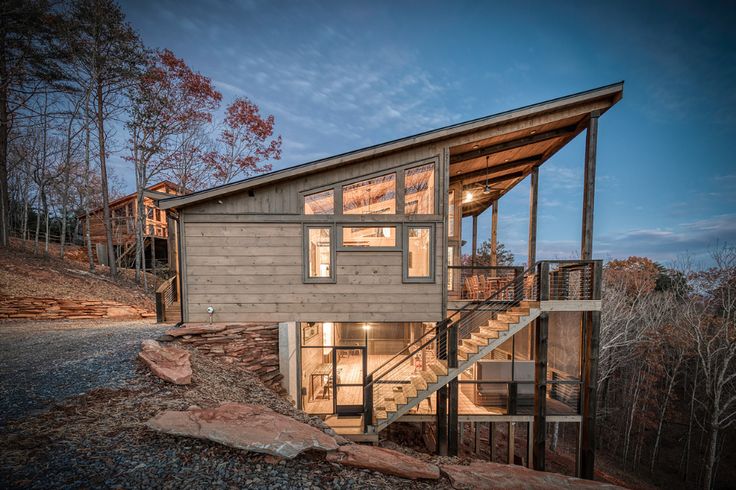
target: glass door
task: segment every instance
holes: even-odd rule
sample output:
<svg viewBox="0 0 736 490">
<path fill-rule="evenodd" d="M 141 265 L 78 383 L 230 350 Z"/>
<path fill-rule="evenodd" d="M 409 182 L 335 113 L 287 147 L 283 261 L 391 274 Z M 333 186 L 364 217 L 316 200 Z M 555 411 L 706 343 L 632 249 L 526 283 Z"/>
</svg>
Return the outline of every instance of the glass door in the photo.
<svg viewBox="0 0 736 490">
<path fill-rule="evenodd" d="M 334 409 L 336 415 L 355 415 L 362 414 L 364 399 L 363 390 L 365 375 L 367 367 L 366 346 L 352 346 L 348 347 L 340 346 L 333 349 Z"/>
</svg>

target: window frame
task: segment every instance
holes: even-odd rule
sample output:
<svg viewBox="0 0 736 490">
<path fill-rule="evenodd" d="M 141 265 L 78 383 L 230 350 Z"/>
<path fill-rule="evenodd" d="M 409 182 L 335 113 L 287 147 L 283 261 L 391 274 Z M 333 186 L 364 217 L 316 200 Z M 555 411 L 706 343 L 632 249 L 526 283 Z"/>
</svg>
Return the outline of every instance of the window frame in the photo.
<svg viewBox="0 0 736 490">
<path fill-rule="evenodd" d="M 403 227 L 401 223 L 395 222 L 346 222 L 344 221 L 337 224 L 337 251 L 342 252 L 378 252 L 399 251 L 403 249 Z M 361 228 L 379 228 L 392 227 L 396 229 L 395 236 L 395 245 L 388 247 L 374 247 L 366 246 L 362 247 L 356 246 L 347 246 L 343 245 L 343 231 L 344 227 Z"/>
<path fill-rule="evenodd" d="M 436 227 L 435 223 L 412 222 L 403 227 L 403 233 L 402 240 L 403 244 L 402 253 L 402 283 L 436 283 L 436 242 L 435 238 L 436 234 Z M 417 277 L 409 276 L 409 228 L 418 228 L 429 229 L 429 251 L 430 257 L 429 272 L 429 276 Z"/>
<path fill-rule="evenodd" d="M 336 186 L 340 194 L 340 215 L 344 217 L 349 217 L 358 220 L 363 216 L 400 216 L 404 214 L 403 203 L 403 180 L 400 180 L 400 173 L 403 179 L 403 170 L 392 169 L 373 175 L 365 176 L 345 182 L 339 183 Z M 345 191 L 345 187 L 357 184 L 363 182 L 390 176 L 393 175 L 394 191 L 394 213 L 345 213 L 344 207 Z M 399 204 L 399 196 L 402 200 L 402 205 Z M 402 189 L 400 196 L 399 189 Z"/>
<path fill-rule="evenodd" d="M 334 224 L 330 223 L 309 223 L 303 225 L 302 255 L 303 269 L 303 283 L 313 283 L 317 284 L 322 283 L 336 283 L 336 232 Z M 330 277 L 310 277 L 309 272 L 310 267 L 309 258 L 309 229 L 329 229 L 330 233 Z"/>
<path fill-rule="evenodd" d="M 427 217 L 438 215 L 438 202 L 439 194 L 438 190 L 439 186 L 438 167 L 437 160 L 433 158 L 433 159 L 417 162 L 404 166 L 401 170 L 401 213 L 405 216 L 417 216 L 426 218 Z M 410 214 L 406 213 L 406 172 L 422 167 L 426 166 L 431 164 L 433 168 L 433 174 L 432 178 L 433 182 L 432 199 L 432 212 L 427 214 L 421 213 L 416 213 Z"/>
<path fill-rule="evenodd" d="M 325 217 L 337 215 L 337 208 L 338 200 L 337 196 L 338 192 L 337 188 L 334 186 L 330 186 L 315 190 L 306 191 L 300 193 L 301 208 L 300 213 L 303 216 L 321 216 Z M 329 192 L 330 191 L 332 192 L 333 206 L 333 212 L 324 214 L 306 214 L 306 198 L 310 196 L 322 193 Z M 340 198 L 340 205 L 342 205 L 342 201 Z"/>
</svg>

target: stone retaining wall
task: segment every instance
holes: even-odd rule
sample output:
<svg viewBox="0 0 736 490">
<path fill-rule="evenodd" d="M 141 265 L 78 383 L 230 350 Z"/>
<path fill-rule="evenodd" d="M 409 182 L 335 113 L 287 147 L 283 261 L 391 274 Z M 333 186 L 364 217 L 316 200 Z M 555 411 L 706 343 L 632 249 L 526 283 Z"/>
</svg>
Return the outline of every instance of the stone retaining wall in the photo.
<svg viewBox="0 0 736 490">
<path fill-rule="evenodd" d="M 155 313 L 149 310 L 112 301 L 94 300 L 63 299 L 36 297 L 20 297 L 0 296 L 0 319 L 37 319 L 41 320 L 62 319 L 132 319 L 155 318 Z"/>
<path fill-rule="evenodd" d="M 186 344 L 191 345 L 201 352 L 218 359 L 225 363 L 240 365 L 257 375 L 265 384 L 281 394 L 286 393 L 281 383 L 283 377 L 279 370 L 278 341 L 278 324 L 250 323 L 227 324 L 222 331 L 187 335 L 180 336 L 180 341 Z M 197 324 L 188 324 L 183 327 L 196 329 Z"/>
</svg>

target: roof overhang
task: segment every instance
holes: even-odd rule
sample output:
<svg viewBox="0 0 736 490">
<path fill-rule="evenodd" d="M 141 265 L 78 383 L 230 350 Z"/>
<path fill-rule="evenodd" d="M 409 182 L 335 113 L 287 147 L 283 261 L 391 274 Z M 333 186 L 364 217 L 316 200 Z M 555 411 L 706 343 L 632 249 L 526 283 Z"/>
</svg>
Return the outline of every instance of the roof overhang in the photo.
<svg viewBox="0 0 736 490">
<path fill-rule="evenodd" d="M 159 200 L 158 205 L 163 209 L 180 208 L 262 186 L 374 158 L 428 144 L 447 140 L 528 119 L 598 102 L 596 110 L 602 114 L 622 98 L 623 82 L 614 84 L 445 127 L 396 140 L 276 171 L 186 195 Z M 583 121 L 590 115 L 585 113 L 551 123 L 499 134 L 485 140 L 474 141 L 450 148 L 451 179 L 464 178 L 469 186 L 476 182 L 485 182 L 485 178 L 504 178 L 500 182 L 507 182 L 498 191 L 488 195 L 488 200 L 497 199 L 527 175 L 533 167 L 541 164 L 584 129 Z M 486 163 L 493 166 L 493 176 L 483 169 Z"/>
</svg>

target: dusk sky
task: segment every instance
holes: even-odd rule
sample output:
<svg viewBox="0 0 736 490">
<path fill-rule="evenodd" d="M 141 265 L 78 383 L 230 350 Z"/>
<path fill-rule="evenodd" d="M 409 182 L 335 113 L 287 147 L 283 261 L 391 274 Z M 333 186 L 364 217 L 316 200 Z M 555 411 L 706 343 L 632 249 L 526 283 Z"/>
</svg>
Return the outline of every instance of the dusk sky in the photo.
<svg viewBox="0 0 736 490">
<path fill-rule="evenodd" d="M 148 47 L 169 48 L 196 70 L 212 78 L 226 101 L 245 95 L 276 117 L 276 129 L 283 137 L 283 157 L 273 167 L 282 168 L 424 131 L 624 80 L 624 99 L 600 119 L 594 255 L 605 259 L 641 255 L 668 263 L 687 252 L 700 260 L 717 240 L 736 245 L 736 164 L 731 146 L 736 140 L 736 3 L 606 2 L 490 2 L 259 2 L 157 0 L 153 2 L 121 2 L 129 20 Z M 584 143 L 583 134 L 540 168 L 538 258 L 573 258 L 579 253 Z M 524 262 L 526 254 L 529 189 L 527 179 L 500 200 L 499 238 Z M 490 235 L 490 211 L 480 217 L 479 232 L 481 239 Z M 132 191 L 132 171 L 117 160 L 117 170 Z"/>
</svg>

